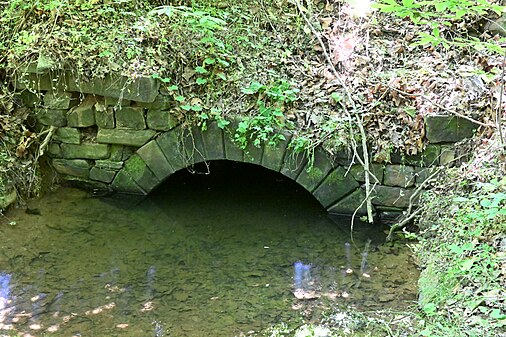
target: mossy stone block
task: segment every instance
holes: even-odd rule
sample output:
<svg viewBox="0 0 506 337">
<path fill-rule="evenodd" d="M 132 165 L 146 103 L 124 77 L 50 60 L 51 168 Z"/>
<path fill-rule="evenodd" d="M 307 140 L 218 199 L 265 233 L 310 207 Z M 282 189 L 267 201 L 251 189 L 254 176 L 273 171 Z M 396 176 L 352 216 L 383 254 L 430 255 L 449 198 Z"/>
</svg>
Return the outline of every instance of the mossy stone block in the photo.
<svg viewBox="0 0 506 337">
<path fill-rule="evenodd" d="M 164 154 L 155 140 L 152 140 L 139 149 L 138 149 L 137 153 L 155 175 L 159 181 L 163 181 L 174 172 L 174 170 L 166 158 Z"/>
<path fill-rule="evenodd" d="M 203 141 L 201 132 L 198 127 L 191 127 L 193 128 L 183 130 L 182 138 L 183 142 L 182 152 L 186 162 L 190 165 L 206 161 L 207 159 L 207 155 L 205 147 Z"/>
<path fill-rule="evenodd" d="M 181 131 L 179 127 L 168 132 L 163 133 L 155 139 L 159 147 L 165 156 L 165 157 L 175 172 L 188 166 L 189 165 L 183 155 L 182 150 L 183 145 Z"/>
<path fill-rule="evenodd" d="M 341 167 L 337 167 L 328 175 L 320 185 L 313 193 L 316 199 L 326 208 L 334 204 L 348 194 L 357 189 L 359 185 L 350 175 L 346 175 L 346 170 Z"/>
<path fill-rule="evenodd" d="M 261 164 L 263 152 L 264 145 L 262 142 L 257 148 L 257 146 L 253 144 L 254 143 L 250 141 L 244 151 L 244 156 L 243 158 L 244 162 L 259 165 Z"/>
<path fill-rule="evenodd" d="M 305 153 L 295 153 L 287 150 L 285 154 L 284 161 L 283 165 L 280 171 L 280 173 L 294 180 L 295 180 L 304 168 L 306 166 L 307 160 Z"/>
<path fill-rule="evenodd" d="M 363 183 L 365 182 L 365 172 L 363 166 L 360 164 L 354 164 L 350 169 L 350 173 L 356 181 Z M 384 174 L 384 164 L 370 163 L 369 169 L 379 182 L 380 183 L 382 183 Z M 375 181 L 373 177 L 370 177 L 370 182 L 374 184 Z"/>
<path fill-rule="evenodd" d="M 262 166 L 278 172 L 282 169 L 283 162 L 291 137 L 290 133 L 282 132 L 285 139 L 280 141 L 275 145 L 270 145 L 266 144 L 264 147 L 264 151 L 262 157 Z"/>
<path fill-rule="evenodd" d="M 478 126 L 468 120 L 454 116 L 442 116 L 435 115 L 425 117 L 426 131 L 426 137 L 431 144 L 440 143 L 448 143 L 461 141 L 465 138 L 471 138 Z"/>
<path fill-rule="evenodd" d="M 140 107 L 121 107 L 115 110 L 116 128 L 123 128 L 141 130 L 145 129 L 146 125 L 144 113 L 144 108 Z"/>
<path fill-rule="evenodd" d="M 342 199 L 327 208 L 328 212 L 332 214 L 353 214 L 357 210 L 357 215 L 363 215 L 367 214 L 367 209 L 365 201 L 364 203 L 365 197 L 365 192 L 362 188 L 358 188 L 350 194 L 346 196 Z"/>
<path fill-rule="evenodd" d="M 178 122 L 173 111 L 165 110 L 149 109 L 147 112 L 146 120 L 148 128 L 155 130 L 162 131 L 168 131 L 172 129 L 178 125 Z"/>
<path fill-rule="evenodd" d="M 173 108 L 174 108 L 175 104 L 173 99 L 169 96 L 165 95 L 159 95 L 161 94 L 157 95 L 154 101 L 149 103 L 141 102 L 137 103 L 139 107 L 143 107 L 148 109 L 159 110 L 167 110 Z"/>
<path fill-rule="evenodd" d="M 114 109 L 111 107 L 102 107 L 98 108 L 95 104 L 96 109 L 95 114 L 95 121 L 97 126 L 101 128 L 106 128 L 111 129 L 115 127 L 115 116 Z"/>
<path fill-rule="evenodd" d="M 69 109 L 71 105 L 72 95 L 71 93 L 67 92 L 47 92 L 44 96 L 43 103 L 44 101 L 44 106 L 49 109 Z"/>
<path fill-rule="evenodd" d="M 79 105 L 74 107 L 70 109 L 67 116 L 68 126 L 73 127 L 87 127 L 95 125 L 95 117 L 94 106 L 97 101 L 94 96 L 87 96 Z"/>
<path fill-rule="evenodd" d="M 61 127 L 56 130 L 56 131 L 54 139 L 61 142 L 69 144 L 80 144 L 81 140 L 80 132 L 79 130 L 75 128 L 65 127 Z"/>
<path fill-rule="evenodd" d="M 314 153 L 314 159 L 312 163 L 308 162 L 297 178 L 297 182 L 310 192 L 313 192 L 316 187 L 322 182 L 327 175 L 333 168 L 333 163 L 327 155 L 322 149 L 317 149 Z"/>
<path fill-rule="evenodd" d="M 61 157 L 61 151 L 60 144 L 54 143 L 50 143 L 48 146 L 48 152 L 50 156 L 54 158 Z"/>
<path fill-rule="evenodd" d="M 104 159 L 110 157 L 110 149 L 108 144 L 102 144 L 84 143 L 80 145 L 61 143 L 62 156 L 68 159 L 78 159 L 76 158 L 85 159 Z"/>
<path fill-rule="evenodd" d="M 111 183 L 116 175 L 117 171 L 104 169 L 103 168 L 93 167 L 92 169 L 91 167 L 89 178 L 93 180 L 100 181 L 106 183 Z"/>
<path fill-rule="evenodd" d="M 123 169 L 118 172 L 114 178 L 113 183 L 112 181 L 111 186 L 115 191 L 124 193 L 133 194 L 138 194 L 145 195 L 148 193 L 142 189 L 127 172 Z"/>
<path fill-rule="evenodd" d="M 51 109 L 39 109 L 35 111 L 35 115 L 38 122 L 44 125 L 49 126 L 56 126 L 61 127 L 67 125 L 67 120 L 66 116 L 67 110 Z"/>
<path fill-rule="evenodd" d="M 97 142 L 100 143 L 115 144 L 139 147 L 143 145 L 153 137 L 157 133 L 152 130 L 139 130 L 117 129 L 99 129 L 97 136 Z"/>
<path fill-rule="evenodd" d="M 158 185 L 160 181 L 153 173 L 149 168 L 142 158 L 138 155 L 134 154 L 126 161 L 123 169 L 142 189 L 148 193 Z"/>
<path fill-rule="evenodd" d="M 218 127 L 217 123 L 212 123 L 208 124 L 207 130 L 202 132 L 202 138 L 207 155 L 207 160 L 221 160 L 226 158 L 225 155 L 224 145 L 223 138 L 223 130 Z"/>
<path fill-rule="evenodd" d="M 405 188 L 414 186 L 415 182 L 415 171 L 413 167 L 405 165 L 386 165 L 384 172 L 384 177 L 383 184 L 389 186 L 396 186 Z"/>
<path fill-rule="evenodd" d="M 401 187 L 397 187 L 387 186 L 379 185 L 381 186 L 376 186 L 372 192 L 372 203 L 377 206 L 395 207 L 400 208 L 405 208 L 409 206 L 411 196 L 412 196 L 415 190 L 413 189 L 406 189 Z M 417 203 L 418 198 L 414 198 L 413 202 L 415 207 Z"/>
<path fill-rule="evenodd" d="M 89 171 L 91 167 L 90 163 L 88 161 L 81 159 L 53 159 L 52 164 L 55 169 L 58 173 L 82 178 L 89 178 Z"/>
</svg>

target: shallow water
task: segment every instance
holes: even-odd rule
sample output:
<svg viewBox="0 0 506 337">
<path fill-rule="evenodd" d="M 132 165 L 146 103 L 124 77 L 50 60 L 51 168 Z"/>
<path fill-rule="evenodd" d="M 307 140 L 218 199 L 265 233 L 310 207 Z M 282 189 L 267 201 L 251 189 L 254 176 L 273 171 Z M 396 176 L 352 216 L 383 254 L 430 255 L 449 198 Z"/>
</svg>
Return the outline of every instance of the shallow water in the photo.
<svg viewBox="0 0 506 337">
<path fill-rule="evenodd" d="M 174 175 L 154 193 L 140 202 L 129 198 L 92 198 L 84 191 L 66 187 L 30 202 L 27 209 L 12 209 L 0 226 L 0 335 L 53 336 L 229 336 L 260 335 L 263 329 L 280 322 L 292 324 L 320 320 L 322 312 L 344 307 L 368 310 L 391 308 L 397 310 L 405 309 L 415 301 L 417 273 L 406 248 L 383 244 L 383 228 L 358 225 L 354 233 L 354 242 L 350 241 L 349 219 L 331 219 L 312 197 L 297 185 L 270 171 L 237 164 L 213 162 L 210 174 L 189 174 L 185 171 Z M 318 298 L 296 299 L 294 288 L 301 288 L 297 296 Z M 303 274 L 293 265 L 304 266 Z"/>
</svg>

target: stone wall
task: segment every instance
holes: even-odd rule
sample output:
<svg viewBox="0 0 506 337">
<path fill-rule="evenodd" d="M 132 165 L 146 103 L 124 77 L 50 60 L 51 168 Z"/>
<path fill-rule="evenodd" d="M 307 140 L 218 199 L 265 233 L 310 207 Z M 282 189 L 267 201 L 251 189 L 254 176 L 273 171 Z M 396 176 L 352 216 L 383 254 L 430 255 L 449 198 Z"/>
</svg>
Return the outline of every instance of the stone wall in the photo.
<svg viewBox="0 0 506 337">
<path fill-rule="evenodd" d="M 315 152 L 314 164 L 311 169 L 304 156 L 295 154 L 286 149 L 291 136 L 286 132 L 286 139 L 275 148 L 266 146 L 259 148 L 251 146 L 243 152 L 232 140 L 234 125 L 228 130 L 222 130 L 212 123 L 205 133 L 196 128 L 184 129 L 178 125 L 174 111 L 175 103 L 154 78 L 142 78 L 132 81 L 119 77 L 85 82 L 68 74 L 44 74 L 26 73 L 13 80 L 26 105 L 34 110 L 39 124 L 46 126 L 54 126 L 58 128 L 47 151 L 54 169 L 65 179 L 84 183 L 91 188 L 146 195 L 173 173 L 198 162 L 221 159 L 253 163 L 278 172 L 294 180 L 308 190 L 331 213 L 352 213 L 364 200 L 364 173 L 361 165 L 353 164 L 345 152 L 330 158 L 322 149 Z M 377 211 L 386 215 L 397 214 L 407 207 L 415 190 L 429 175 L 433 167 L 451 162 L 455 155 L 452 144 L 464 138 L 472 136 L 474 125 L 466 120 L 450 116 L 427 116 L 425 120 L 428 146 L 421 155 L 403 157 L 393 154 L 390 165 L 372 163 L 372 170 L 379 181 L 375 188 L 372 202 Z M 365 213 L 365 206 L 361 206 L 359 214 Z"/>
</svg>

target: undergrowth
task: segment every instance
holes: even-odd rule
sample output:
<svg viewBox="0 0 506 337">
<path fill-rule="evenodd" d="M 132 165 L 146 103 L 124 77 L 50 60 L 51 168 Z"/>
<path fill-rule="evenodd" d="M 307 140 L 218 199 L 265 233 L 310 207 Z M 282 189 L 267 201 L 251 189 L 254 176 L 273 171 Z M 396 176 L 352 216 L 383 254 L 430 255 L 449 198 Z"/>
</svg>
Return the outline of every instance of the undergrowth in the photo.
<svg viewBox="0 0 506 337">
<path fill-rule="evenodd" d="M 437 188 L 424 196 L 424 213 L 420 219 L 419 226 L 421 230 L 418 244 L 414 245 L 415 252 L 423 269 L 419 283 L 420 299 L 419 304 L 424 316 L 425 327 L 420 331 L 422 336 L 497 336 L 506 332 L 506 178 L 504 178 L 504 158 L 497 152 L 493 161 L 483 163 L 480 158 L 475 158 L 473 162 L 448 171 L 444 179 L 440 180 Z M 481 162 L 478 167 L 472 165 Z"/>
</svg>

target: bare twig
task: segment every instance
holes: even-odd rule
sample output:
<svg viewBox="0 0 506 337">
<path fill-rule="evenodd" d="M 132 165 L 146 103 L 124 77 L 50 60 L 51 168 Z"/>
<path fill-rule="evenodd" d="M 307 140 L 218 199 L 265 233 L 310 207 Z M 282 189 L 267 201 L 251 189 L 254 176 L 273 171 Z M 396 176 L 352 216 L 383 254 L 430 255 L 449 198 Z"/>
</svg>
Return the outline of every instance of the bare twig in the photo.
<svg viewBox="0 0 506 337">
<path fill-rule="evenodd" d="M 499 134 L 500 141 L 501 147 L 504 150 L 505 145 L 502 130 L 502 106 L 504 90 L 504 80 L 506 61 L 506 50 L 505 53 L 503 57 L 503 63 L 502 68 L 500 92 L 499 103 L 497 107 L 496 114 L 496 122 Z"/>
<path fill-rule="evenodd" d="M 358 127 L 361 135 L 361 142 L 363 154 L 363 165 L 365 173 L 366 203 L 367 208 L 368 222 L 373 223 L 372 204 L 370 198 L 371 191 L 370 180 L 370 174 L 368 153 L 366 133 L 362 122 L 362 118 L 359 114 L 356 104 L 352 97 L 351 92 L 337 71 L 333 63 L 327 50 L 327 48 L 320 35 L 315 29 L 305 14 L 301 4 L 298 0 L 291 0 L 291 2 L 295 4 L 305 22 L 312 33 L 318 41 L 323 51 L 323 53 L 332 73 L 346 93 L 346 97 L 352 108 L 355 119 L 355 123 Z M 352 118 L 344 103 L 342 105 L 343 109 L 348 116 L 349 120 L 351 124 Z M 356 148 L 354 141 L 352 136 L 351 138 L 354 145 L 353 149 L 355 157 L 359 157 Z"/>
</svg>

